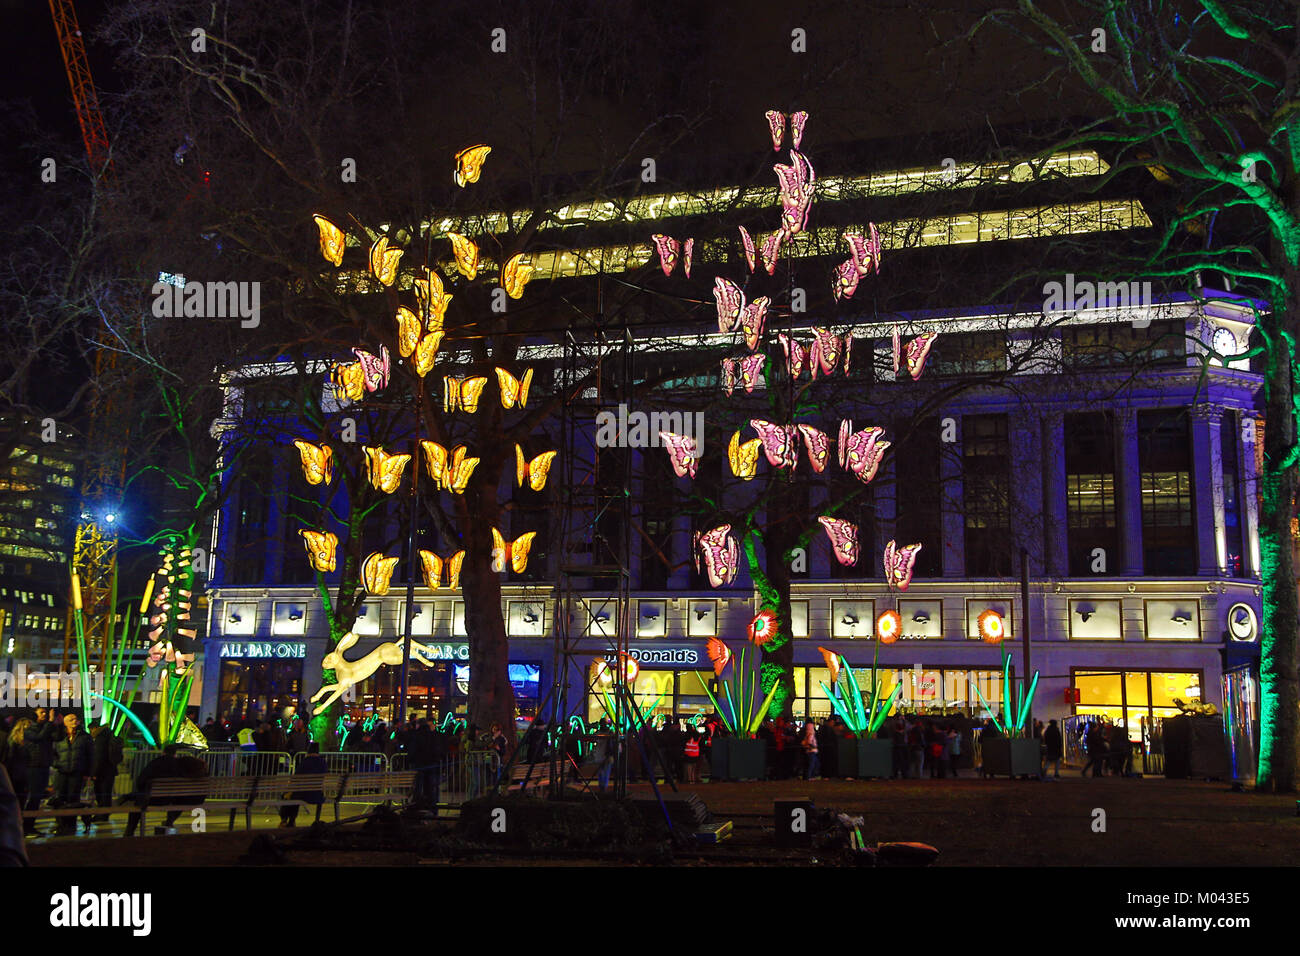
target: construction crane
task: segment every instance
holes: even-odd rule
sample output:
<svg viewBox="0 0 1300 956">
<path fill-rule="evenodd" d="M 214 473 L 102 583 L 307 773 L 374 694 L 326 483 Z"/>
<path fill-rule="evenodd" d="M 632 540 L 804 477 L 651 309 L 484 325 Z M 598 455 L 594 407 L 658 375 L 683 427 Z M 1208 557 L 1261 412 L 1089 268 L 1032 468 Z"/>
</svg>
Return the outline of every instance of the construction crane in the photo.
<svg viewBox="0 0 1300 956">
<path fill-rule="evenodd" d="M 123 447 L 124 441 L 107 442 L 107 430 L 116 426 L 114 389 L 101 388 L 98 401 L 92 406 L 86 445 L 90 455 L 83 475 L 80 518 L 75 535 L 72 562 L 74 578 L 66 623 L 62 667 L 66 671 L 75 658 L 82 667 L 98 655 L 99 672 L 106 672 L 115 614 L 117 573 L 117 535 L 114 526 L 114 515 L 125 479 L 125 459 L 120 453 L 106 450 Z M 98 182 L 105 182 L 111 175 L 110 145 L 89 67 L 85 47 L 72 0 L 48 0 L 90 166 Z M 95 337 L 94 373 L 98 383 L 110 381 L 117 367 L 117 352 L 106 346 L 107 329 L 99 329 Z M 80 660 L 75 622 L 78 609 L 82 616 L 85 660 Z"/>
</svg>

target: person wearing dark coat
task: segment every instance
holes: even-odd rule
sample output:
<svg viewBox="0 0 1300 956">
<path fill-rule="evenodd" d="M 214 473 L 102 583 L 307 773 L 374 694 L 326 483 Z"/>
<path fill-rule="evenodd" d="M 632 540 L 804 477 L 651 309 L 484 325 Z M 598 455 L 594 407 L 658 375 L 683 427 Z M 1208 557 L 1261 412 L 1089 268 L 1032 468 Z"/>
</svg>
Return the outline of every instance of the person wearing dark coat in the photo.
<svg viewBox="0 0 1300 956">
<path fill-rule="evenodd" d="M 1111 774 L 1115 776 L 1127 776 L 1129 772 L 1129 763 L 1131 752 L 1131 745 L 1126 728 L 1120 722 L 1112 725 L 1108 741 L 1108 758 L 1110 765 Z"/>
<path fill-rule="evenodd" d="M 413 798 L 416 804 L 436 812 L 440 795 L 441 765 L 446 756 L 448 748 L 446 738 L 434 728 L 433 719 L 426 719 L 407 737 L 407 750 L 410 761 L 410 768 L 417 773 Z"/>
<path fill-rule="evenodd" d="M 1053 768 L 1053 778 L 1060 778 L 1060 765 L 1063 753 L 1063 738 L 1056 720 L 1051 719 L 1042 734 L 1042 741 L 1044 765 L 1043 776 L 1046 776 L 1046 767 L 1051 764 Z"/>
<path fill-rule="evenodd" d="M 62 807 L 80 806 L 82 789 L 93 776 L 95 757 L 93 740 L 80 726 L 80 717 L 74 712 L 68 712 L 63 719 L 65 733 L 60 735 L 54 744 L 55 796 Z M 74 817 L 59 817 L 58 831 L 63 834 L 72 834 L 76 832 L 76 821 Z"/>
<path fill-rule="evenodd" d="M 100 807 L 111 807 L 112 803 L 114 784 L 124 755 L 121 741 L 107 726 L 99 725 L 92 729 L 91 734 L 94 752 L 92 774 L 94 781 L 96 805 Z M 88 826 L 91 821 L 104 822 L 109 818 L 106 814 L 93 817 L 86 817 L 82 819 Z"/>
<path fill-rule="evenodd" d="M 302 758 L 294 772 L 294 776 L 318 775 L 328 773 L 328 764 L 319 752 L 319 744 L 314 742 L 308 745 L 307 756 Z M 303 801 L 318 807 L 324 804 L 324 793 L 320 790 L 312 791 L 295 791 L 289 794 L 289 799 Z M 294 827 L 300 807 L 298 804 L 288 804 L 280 808 L 280 827 Z"/>
<path fill-rule="evenodd" d="M 202 805 L 205 798 L 197 793 L 191 797 L 174 797 L 150 798 L 149 794 L 153 781 L 174 778 L 201 780 L 208 777 L 207 765 L 204 761 L 189 755 L 180 755 L 177 744 L 169 744 L 164 749 L 164 753 L 146 765 L 137 777 L 135 792 L 124 798 L 122 802 L 141 806 L 156 805 L 160 803 L 174 804 L 191 802 L 196 806 Z M 128 813 L 126 836 L 132 836 L 140 822 L 140 812 Z M 182 811 L 168 811 L 164 826 L 171 828 Z"/>
<path fill-rule="evenodd" d="M 37 708 L 35 721 L 28 726 L 23 739 L 26 754 L 27 799 L 24 809 L 29 811 L 39 809 L 49 786 L 50 772 L 53 761 L 53 746 L 55 737 L 59 729 L 54 722 L 54 713 L 44 708 Z M 24 825 L 28 833 L 35 833 L 35 819 L 24 817 Z"/>
<path fill-rule="evenodd" d="M 8 772 L 13 788 L 18 798 L 20 811 L 27 808 L 29 792 L 28 777 L 28 758 L 25 737 L 28 730 L 35 725 L 30 718 L 22 718 L 11 728 L 8 751 L 4 761 L 5 768 Z M 35 821 L 23 818 L 22 825 L 25 833 L 34 833 Z"/>
<path fill-rule="evenodd" d="M 1108 752 L 1106 732 L 1104 726 L 1099 722 L 1094 722 L 1085 737 L 1088 760 L 1081 772 L 1081 776 L 1086 776 L 1089 769 L 1093 769 L 1093 776 L 1098 777 L 1102 776 L 1103 769 L 1107 761 Z"/>
<path fill-rule="evenodd" d="M 24 834 L 21 822 L 21 804 L 3 765 L 0 765 L 0 867 L 21 867 L 29 864 L 25 848 Z"/>
</svg>

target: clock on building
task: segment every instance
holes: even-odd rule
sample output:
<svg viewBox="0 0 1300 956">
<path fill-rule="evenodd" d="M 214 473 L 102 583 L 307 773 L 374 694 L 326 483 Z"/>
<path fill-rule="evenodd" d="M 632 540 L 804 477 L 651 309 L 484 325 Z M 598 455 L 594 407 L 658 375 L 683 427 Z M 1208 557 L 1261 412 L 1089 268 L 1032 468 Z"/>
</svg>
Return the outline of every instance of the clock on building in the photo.
<svg viewBox="0 0 1300 956">
<path fill-rule="evenodd" d="M 1211 342 L 1214 351 L 1220 356 L 1228 356 L 1235 355 L 1238 350 L 1236 335 L 1230 329 L 1223 327 L 1218 327 L 1213 334 Z M 1228 364 L 1225 359 L 1224 364 Z"/>
</svg>

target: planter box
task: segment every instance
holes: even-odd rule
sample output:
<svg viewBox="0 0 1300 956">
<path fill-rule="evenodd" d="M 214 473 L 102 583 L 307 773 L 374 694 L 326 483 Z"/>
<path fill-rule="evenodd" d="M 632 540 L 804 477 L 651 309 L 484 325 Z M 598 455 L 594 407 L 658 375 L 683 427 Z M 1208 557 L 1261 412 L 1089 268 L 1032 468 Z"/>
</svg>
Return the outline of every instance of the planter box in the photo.
<svg viewBox="0 0 1300 956">
<path fill-rule="evenodd" d="M 856 778 L 858 774 L 858 747 L 859 741 L 855 738 L 846 738 L 837 736 L 835 740 L 837 760 L 835 774 L 835 778 Z"/>
<path fill-rule="evenodd" d="M 1014 738 L 998 737 L 981 741 L 981 749 L 983 764 L 983 774 L 988 775 L 1007 775 L 1013 777 L 1025 775 L 1037 776 L 1041 773 L 1040 742 L 1037 738 Z"/>
<path fill-rule="evenodd" d="M 853 741 L 856 746 L 856 775 L 860 778 L 876 778 L 889 779 L 892 775 L 892 740 L 887 739 L 867 738 Z"/>
<path fill-rule="evenodd" d="M 766 775 L 766 747 L 764 741 L 757 739 L 750 740 L 731 737 L 714 738 L 711 764 L 712 780 L 763 780 Z"/>
</svg>

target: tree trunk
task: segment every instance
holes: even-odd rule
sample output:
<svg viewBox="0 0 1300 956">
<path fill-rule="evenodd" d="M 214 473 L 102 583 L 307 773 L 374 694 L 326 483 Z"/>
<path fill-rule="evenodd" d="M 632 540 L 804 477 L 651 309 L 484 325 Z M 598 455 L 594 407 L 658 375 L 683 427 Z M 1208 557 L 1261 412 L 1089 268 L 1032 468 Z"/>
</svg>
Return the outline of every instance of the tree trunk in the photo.
<svg viewBox="0 0 1300 956">
<path fill-rule="evenodd" d="M 1300 698 L 1297 676 L 1296 640 L 1299 612 L 1291 528 L 1297 484 L 1295 465 L 1281 467 L 1297 441 L 1294 401 L 1296 371 L 1292 343 L 1296 334 L 1298 268 L 1292 267 L 1285 271 L 1290 300 L 1271 316 L 1263 319 L 1271 328 L 1265 375 L 1265 424 L 1260 537 L 1263 603 L 1260 674 L 1261 683 L 1260 748 L 1256 789 L 1269 792 L 1295 792 Z"/>
<path fill-rule="evenodd" d="M 509 648 L 501 605 L 501 578 L 492 568 L 493 561 L 491 529 L 499 519 L 500 511 L 496 498 L 496 484 L 485 482 L 471 484 L 465 495 L 466 556 L 462 572 L 462 582 L 469 649 L 470 673 L 468 706 L 470 723 L 482 731 L 498 723 L 505 733 L 509 745 L 513 750 L 516 704 L 508 670 Z M 503 573 L 511 573 L 507 560 Z"/>
</svg>

